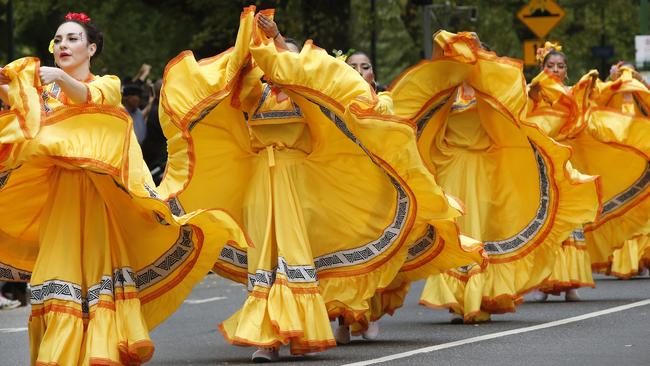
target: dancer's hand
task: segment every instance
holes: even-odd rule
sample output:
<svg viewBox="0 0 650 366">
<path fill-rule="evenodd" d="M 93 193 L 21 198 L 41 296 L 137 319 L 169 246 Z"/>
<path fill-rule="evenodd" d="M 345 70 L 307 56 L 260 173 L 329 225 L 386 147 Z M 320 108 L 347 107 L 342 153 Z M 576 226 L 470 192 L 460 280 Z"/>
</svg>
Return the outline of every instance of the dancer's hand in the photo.
<svg viewBox="0 0 650 366">
<path fill-rule="evenodd" d="M 44 66 L 40 67 L 40 71 L 39 71 L 42 84 L 46 85 L 56 81 L 60 81 L 65 73 L 64 71 L 58 68 L 52 67 L 48 67 Z"/>
<path fill-rule="evenodd" d="M 267 17 L 261 14 L 260 15 L 258 19 L 258 25 L 267 37 L 275 39 L 279 34 L 279 31 L 275 22 Z"/>
</svg>

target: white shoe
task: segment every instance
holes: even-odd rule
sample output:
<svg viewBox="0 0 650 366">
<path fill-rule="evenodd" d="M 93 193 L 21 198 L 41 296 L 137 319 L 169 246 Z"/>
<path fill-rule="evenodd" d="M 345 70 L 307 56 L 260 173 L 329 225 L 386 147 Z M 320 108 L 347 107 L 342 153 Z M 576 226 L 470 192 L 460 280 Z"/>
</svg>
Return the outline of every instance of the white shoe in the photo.
<svg viewBox="0 0 650 366">
<path fill-rule="evenodd" d="M 572 289 L 565 292 L 565 301 L 568 302 L 574 302 L 581 301 L 581 299 L 578 293 L 577 289 Z"/>
<path fill-rule="evenodd" d="M 378 322 L 369 322 L 368 327 L 362 334 L 363 339 L 369 340 L 373 340 L 377 338 L 379 333 L 379 327 Z"/>
<path fill-rule="evenodd" d="M 339 325 L 336 330 L 334 336 L 337 343 L 338 344 L 349 344 L 351 340 L 350 334 L 350 330 L 349 326 L 345 325 Z"/>
<path fill-rule="evenodd" d="M 639 275 L 637 276 L 646 277 L 650 275 L 650 271 L 647 267 L 643 267 L 641 271 L 637 274 Z"/>
<path fill-rule="evenodd" d="M 274 362 L 279 360 L 279 349 L 275 348 L 258 348 L 252 355 L 252 361 L 256 363 Z"/>
<path fill-rule="evenodd" d="M 8 310 L 17 308 L 21 306 L 21 302 L 18 300 L 11 300 L 4 297 L 0 295 L 0 310 Z"/>
<path fill-rule="evenodd" d="M 537 302 L 543 302 L 547 300 L 548 296 L 549 295 L 539 290 L 534 290 L 531 294 L 532 299 Z"/>
</svg>

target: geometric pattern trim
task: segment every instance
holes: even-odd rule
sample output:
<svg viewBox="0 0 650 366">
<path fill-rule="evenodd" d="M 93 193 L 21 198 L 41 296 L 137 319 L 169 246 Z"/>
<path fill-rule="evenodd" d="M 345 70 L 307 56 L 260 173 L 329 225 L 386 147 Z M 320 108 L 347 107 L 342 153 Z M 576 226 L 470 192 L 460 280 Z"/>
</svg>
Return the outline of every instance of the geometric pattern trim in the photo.
<svg viewBox="0 0 650 366">
<path fill-rule="evenodd" d="M 160 198 L 156 190 L 151 187 L 146 183 L 143 183 L 143 185 L 148 194 L 151 198 Z"/>
<path fill-rule="evenodd" d="M 219 260 L 226 262 L 238 267 L 245 269 L 248 267 L 247 254 L 245 251 L 241 250 L 227 244 L 223 248 L 219 256 Z"/>
<path fill-rule="evenodd" d="M 116 269 L 111 276 L 102 276 L 100 282 L 89 287 L 84 296 L 80 285 L 60 280 L 50 280 L 38 285 L 32 285 L 30 300 L 32 304 L 42 304 L 49 299 L 55 299 L 74 302 L 81 305 L 83 314 L 88 314 L 89 308 L 97 303 L 102 295 L 114 297 L 115 288 L 135 287 L 139 292 L 159 282 L 180 266 L 189 256 L 195 248 L 192 238 L 193 230 L 191 226 L 183 225 L 180 231 L 180 235 L 175 244 L 153 264 L 144 268 L 136 273 L 132 268 L 126 267 Z M 15 279 L 16 275 L 20 275 L 20 271 L 5 265 L 0 264 L 1 279 Z M 6 270 L 10 270 L 10 276 L 6 276 Z M 28 276 L 25 271 L 22 276 Z"/>
<path fill-rule="evenodd" d="M 40 305 L 49 300 L 55 299 L 60 300 L 74 302 L 81 305 L 82 313 L 87 316 L 90 308 L 98 303 L 101 295 L 109 296 L 114 299 L 114 288 L 135 287 L 134 274 L 132 268 L 122 268 L 114 271 L 113 276 L 102 276 L 100 282 L 89 287 L 85 295 L 80 285 L 62 280 L 50 280 L 38 285 L 33 285 L 31 288 L 30 304 L 35 305 Z"/>
<path fill-rule="evenodd" d="M 577 228 L 572 231 L 571 236 L 577 241 L 585 241 L 585 237 L 584 232 L 582 228 Z"/>
<path fill-rule="evenodd" d="M 369 243 L 353 249 L 331 253 L 313 259 L 317 270 L 322 270 L 334 268 L 338 268 L 367 262 L 384 252 L 399 238 L 408 220 L 407 216 L 410 209 L 411 203 L 409 198 L 404 189 L 398 181 L 387 173 L 383 167 L 377 163 L 373 156 L 348 128 L 341 118 L 324 106 L 319 105 L 322 112 L 325 116 L 329 118 L 342 133 L 360 147 L 375 164 L 386 173 L 395 187 L 397 192 L 397 201 L 396 210 L 392 224 L 387 227 L 379 238 Z"/>
<path fill-rule="evenodd" d="M 45 112 L 45 113 L 49 113 L 52 110 L 48 103 L 48 99 L 51 97 L 54 99 L 58 99 L 61 90 L 57 83 L 53 83 L 51 89 L 48 93 L 48 91 L 44 89 L 42 93 L 41 97 L 43 100 L 43 108 Z"/>
<path fill-rule="evenodd" d="M 435 229 L 429 224 L 426 234 L 422 237 L 416 241 L 416 243 L 409 248 L 408 252 L 407 261 L 413 260 L 424 253 L 430 248 L 432 247 L 435 241 L 436 235 Z"/>
<path fill-rule="evenodd" d="M 457 271 L 463 273 L 467 273 L 473 268 L 478 265 L 476 264 L 471 264 L 469 265 L 456 268 Z"/>
<path fill-rule="evenodd" d="M 526 244 L 538 234 L 548 217 L 550 209 L 550 185 L 549 170 L 542 156 L 535 145 L 531 143 L 538 169 L 540 188 L 540 197 L 536 215 L 531 222 L 518 233 L 512 237 L 504 240 L 490 242 L 485 240 L 484 245 L 484 249 L 489 254 L 506 254 L 517 250 Z"/>
<path fill-rule="evenodd" d="M 429 121 L 436 112 L 443 106 L 447 103 L 450 97 L 446 97 L 438 103 L 431 107 L 432 108 L 417 121 L 417 137 L 419 138 L 424 129 Z"/>
<path fill-rule="evenodd" d="M 257 107 L 253 114 L 250 118 L 251 121 L 269 119 L 277 119 L 284 118 L 301 117 L 303 116 L 301 111 L 299 107 L 296 103 L 292 102 L 293 110 L 279 110 L 260 112 L 259 111 L 263 104 L 270 94 L 272 89 L 268 84 L 266 84 L 263 92 Z"/>
<path fill-rule="evenodd" d="M 29 281 L 31 278 L 31 273 L 27 271 L 21 270 L 4 263 L 0 262 L 0 280 L 9 281 Z"/>
<path fill-rule="evenodd" d="M 290 266 L 283 257 L 278 257 L 278 266 L 271 271 L 258 269 L 255 274 L 248 274 L 248 289 L 252 290 L 254 286 L 260 286 L 269 288 L 273 285 L 278 272 L 287 278 L 289 282 L 296 283 L 310 283 L 317 282 L 317 277 L 316 270 L 313 266 L 305 265 Z"/>
<path fill-rule="evenodd" d="M 76 302 L 81 305 L 83 301 L 81 286 L 70 282 L 59 280 L 50 280 L 45 282 L 42 284 L 31 286 L 31 294 L 30 301 L 32 305 L 38 305 L 42 304 L 46 301 L 53 299 Z"/>
<path fill-rule="evenodd" d="M 549 171 L 546 163 L 534 144 L 530 142 L 533 150 L 538 169 L 540 186 L 540 199 L 535 218 L 523 229 L 512 237 L 504 240 L 488 242 L 484 241 L 484 250 L 489 254 L 506 254 L 517 250 L 528 243 L 530 239 L 534 238 L 541 229 L 548 216 L 550 207 L 550 184 Z M 427 123 L 433 116 L 450 98 L 446 98 L 434 106 L 423 116 L 417 122 L 418 131 L 417 135 L 419 137 Z M 468 103 L 467 106 L 473 105 L 475 103 Z"/>
<path fill-rule="evenodd" d="M 356 248 L 330 253 L 314 258 L 315 267 L 319 270 L 338 268 L 368 262 L 390 248 L 403 230 L 407 220 L 407 216 L 410 205 L 410 201 L 408 196 L 400 186 L 393 181 L 398 193 L 396 212 L 392 223 L 386 227 L 379 238 L 364 245 Z"/>
<path fill-rule="evenodd" d="M 188 131 L 192 131 L 195 126 L 209 114 L 212 110 L 218 106 L 223 99 L 221 99 L 212 105 L 207 107 L 202 110 L 200 115 L 194 120 L 189 123 L 188 127 Z"/>
<path fill-rule="evenodd" d="M 167 203 L 170 208 L 170 211 L 176 216 L 181 216 L 185 214 L 185 212 L 178 198 L 179 197 L 173 197 L 168 200 Z"/>
<path fill-rule="evenodd" d="M 388 250 L 399 237 L 406 224 L 411 204 L 409 197 L 397 180 L 387 174 L 395 188 L 397 192 L 397 199 L 396 210 L 392 223 L 384 230 L 379 238 L 357 248 L 331 253 L 314 258 L 315 267 L 305 266 L 294 267 L 282 266 L 281 270 L 286 270 L 286 276 L 290 281 L 299 282 L 305 281 L 310 282 L 316 281 L 316 272 L 322 270 L 343 267 L 367 262 Z M 246 252 L 227 245 L 222 250 L 219 259 L 238 267 L 247 269 L 248 265 Z M 338 116 L 325 107 L 319 105 L 323 113 L 349 138 L 359 146 L 378 167 L 385 171 L 373 158 L 368 151 L 352 133 Z M 255 274 L 249 274 L 249 289 L 256 284 L 264 285 L 273 283 L 276 271 L 257 270 Z M 280 258 L 280 265 L 285 260 Z M 271 91 L 268 87 L 265 92 Z"/>
<path fill-rule="evenodd" d="M 611 199 L 604 204 L 600 215 L 605 215 L 610 213 L 614 211 L 627 203 L 633 199 L 646 189 L 650 183 L 650 162 L 647 162 L 645 170 L 635 183 L 634 183 L 628 188 Z"/>
<path fill-rule="evenodd" d="M 149 197 L 153 198 L 160 199 L 160 197 L 156 190 L 151 187 L 148 184 L 144 183 L 143 184 L 144 189 L 148 192 Z M 163 215 L 156 211 L 154 211 L 154 217 L 161 225 L 165 225 L 166 226 L 171 225 L 164 219 Z"/>
<path fill-rule="evenodd" d="M 196 249 L 193 240 L 192 242 L 193 231 L 192 227 L 188 225 L 183 225 L 180 230 L 180 234 L 175 244 L 162 256 L 154 263 L 138 271 L 134 278 L 134 282 L 140 291 L 154 285 L 166 277 L 183 263 L 191 254 Z"/>
</svg>

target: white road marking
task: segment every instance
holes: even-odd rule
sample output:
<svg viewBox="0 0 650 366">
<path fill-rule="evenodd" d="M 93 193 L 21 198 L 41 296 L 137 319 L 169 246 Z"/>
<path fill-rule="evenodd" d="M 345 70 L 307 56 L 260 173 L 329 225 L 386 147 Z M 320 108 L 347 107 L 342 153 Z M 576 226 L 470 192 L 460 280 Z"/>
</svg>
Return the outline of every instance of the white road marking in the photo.
<svg viewBox="0 0 650 366">
<path fill-rule="evenodd" d="M 0 333 L 14 333 L 23 332 L 28 330 L 29 329 L 25 327 L 22 327 L 18 328 L 0 328 Z"/>
<path fill-rule="evenodd" d="M 532 326 L 505 331 L 469 338 L 447 343 L 436 345 L 374 359 L 347 364 L 342 366 L 361 366 L 370 365 L 387 362 L 412 356 L 460 346 L 492 339 L 523 333 L 554 327 L 613 313 L 627 310 L 638 307 L 650 305 L 650 299 L 640 301 L 636 302 L 603 310 L 568 318 Z"/>
<path fill-rule="evenodd" d="M 207 303 L 220 300 L 227 299 L 227 297 L 213 297 L 211 298 L 202 299 L 192 300 L 185 300 L 184 303 L 189 304 L 195 305 L 196 304 L 200 304 Z"/>
</svg>

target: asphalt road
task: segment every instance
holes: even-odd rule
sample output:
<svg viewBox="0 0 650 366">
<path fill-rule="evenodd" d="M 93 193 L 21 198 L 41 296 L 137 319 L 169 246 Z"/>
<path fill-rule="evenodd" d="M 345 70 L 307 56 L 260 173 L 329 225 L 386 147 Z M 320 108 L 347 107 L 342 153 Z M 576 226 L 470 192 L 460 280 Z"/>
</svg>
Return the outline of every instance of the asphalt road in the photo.
<svg viewBox="0 0 650 366">
<path fill-rule="evenodd" d="M 452 325 L 448 312 L 440 310 L 435 311 L 416 305 L 423 283 L 413 286 L 406 305 L 393 316 L 382 319 L 380 337 L 373 342 L 355 338 L 351 344 L 309 357 L 292 357 L 286 348 L 281 350 L 282 360 L 278 364 L 284 363 L 314 365 L 377 364 L 380 357 L 389 357 L 382 365 L 581 365 L 650 365 L 650 278 L 637 278 L 627 281 L 598 276 L 597 289 L 581 289 L 583 301 L 578 303 L 564 303 L 560 297 L 550 297 L 546 303 L 525 303 L 513 314 L 495 315 L 492 322 L 479 325 Z M 239 308 L 246 294 L 242 287 L 211 274 L 198 285 L 181 309 L 151 334 L 157 349 L 150 365 L 248 365 L 252 348 L 230 346 L 225 342 L 215 326 Z M 29 365 L 28 336 L 25 326 L 30 311 L 26 308 L 0 312 L 0 366 Z"/>
</svg>

